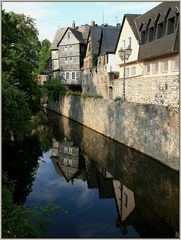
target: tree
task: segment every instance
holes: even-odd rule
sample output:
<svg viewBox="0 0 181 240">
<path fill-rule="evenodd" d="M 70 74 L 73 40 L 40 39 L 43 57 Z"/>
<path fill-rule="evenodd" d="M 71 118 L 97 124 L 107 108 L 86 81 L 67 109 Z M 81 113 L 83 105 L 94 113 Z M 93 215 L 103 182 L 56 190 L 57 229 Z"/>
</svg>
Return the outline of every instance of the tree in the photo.
<svg viewBox="0 0 181 240">
<path fill-rule="evenodd" d="M 48 59 L 50 58 L 51 54 L 51 48 L 50 50 L 51 45 L 50 41 L 46 39 L 45 39 L 41 42 L 41 46 L 39 54 L 39 60 L 38 73 L 41 74 L 45 74 L 45 72 L 48 66 Z"/>
<path fill-rule="evenodd" d="M 29 120 L 32 115 L 39 111 L 41 93 L 36 81 L 36 73 L 38 66 L 38 60 L 40 47 L 40 43 L 38 39 L 38 31 L 35 26 L 33 19 L 22 14 L 16 14 L 13 12 L 6 13 L 3 9 L 2 14 L 2 92 L 3 114 L 3 137 L 6 138 L 12 133 L 16 136 L 24 134 L 25 129 L 27 120 Z"/>
<path fill-rule="evenodd" d="M 39 88 L 36 82 L 36 76 L 35 74 L 38 67 L 38 60 L 40 47 L 40 43 L 38 39 L 38 31 L 35 27 L 33 19 L 22 14 L 16 14 L 13 12 L 6 13 L 3 9 L 2 14 L 2 76 L 3 82 L 6 81 L 10 82 L 13 85 L 20 90 L 24 91 L 28 96 L 28 104 L 30 109 L 33 113 L 37 111 L 39 107 L 39 103 L 40 95 Z"/>
</svg>

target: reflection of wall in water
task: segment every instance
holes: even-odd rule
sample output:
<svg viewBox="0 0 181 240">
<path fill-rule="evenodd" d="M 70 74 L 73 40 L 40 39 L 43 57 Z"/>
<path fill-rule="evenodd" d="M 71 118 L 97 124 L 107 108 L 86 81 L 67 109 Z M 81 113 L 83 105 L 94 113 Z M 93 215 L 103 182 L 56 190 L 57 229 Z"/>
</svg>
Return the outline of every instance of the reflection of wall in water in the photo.
<svg viewBox="0 0 181 240">
<path fill-rule="evenodd" d="M 60 130 L 59 135 L 64 136 L 72 140 L 76 146 L 80 146 L 81 151 L 86 156 L 88 160 L 93 160 L 100 165 L 114 176 L 115 179 L 118 179 L 136 194 L 134 195 L 138 197 L 151 209 L 169 225 L 175 229 L 178 228 L 179 216 L 179 192 L 178 187 L 179 179 L 179 175 L 175 172 L 147 156 L 131 149 L 100 134 L 69 119 L 52 113 L 54 117 L 51 118 L 50 125 L 52 125 L 52 121 L 57 121 L 60 125 Z M 88 176 L 88 186 L 91 187 L 99 187 L 95 176 L 95 178 Z M 88 175 L 96 176 L 96 170 L 91 174 L 91 167 Z M 65 126 L 69 129 L 64 132 L 62 126 Z M 98 168 L 103 175 L 104 175 L 102 171 Z"/>
<path fill-rule="evenodd" d="M 117 180 L 113 180 L 114 192 L 115 190 L 116 203 L 119 210 L 119 214 L 122 222 L 123 221 L 131 214 L 131 212 L 134 210 L 135 206 L 134 193 L 119 181 Z"/>
</svg>

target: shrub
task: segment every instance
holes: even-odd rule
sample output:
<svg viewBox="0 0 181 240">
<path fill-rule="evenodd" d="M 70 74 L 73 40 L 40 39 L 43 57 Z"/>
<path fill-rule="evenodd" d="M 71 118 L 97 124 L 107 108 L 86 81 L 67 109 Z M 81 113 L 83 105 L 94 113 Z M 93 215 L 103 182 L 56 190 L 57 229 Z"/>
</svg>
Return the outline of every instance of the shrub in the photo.
<svg viewBox="0 0 181 240">
<path fill-rule="evenodd" d="M 116 101 L 125 101 L 121 98 L 123 97 L 117 97 L 113 100 Z"/>
</svg>

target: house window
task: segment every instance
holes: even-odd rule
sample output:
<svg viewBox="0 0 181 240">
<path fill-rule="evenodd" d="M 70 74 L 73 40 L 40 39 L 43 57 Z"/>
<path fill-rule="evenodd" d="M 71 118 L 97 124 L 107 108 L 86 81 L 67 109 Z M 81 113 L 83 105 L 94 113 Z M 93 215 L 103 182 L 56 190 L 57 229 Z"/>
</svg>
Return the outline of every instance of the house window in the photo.
<svg viewBox="0 0 181 240">
<path fill-rule="evenodd" d="M 154 40 L 154 27 L 150 27 L 148 31 L 149 38 L 148 36 L 149 39 L 147 40 L 150 42 Z"/>
<path fill-rule="evenodd" d="M 164 26 L 163 22 L 162 22 L 158 24 L 157 33 L 157 37 L 158 39 L 163 37 L 164 33 Z"/>
<path fill-rule="evenodd" d="M 66 72 L 66 76 L 65 74 L 66 78 L 67 81 L 69 78 L 69 72 Z M 64 152 L 65 154 L 65 151 Z"/>
<path fill-rule="evenodd" d="M 172 72 L 179 71 L 179 57 L 176 58 L 171 60 L 171 70 Z"/>
<path fill-rule="evenodd" d="M 157 63 L 156 61 L 154 64 L 153 62 L 152 69 L 152 70 L 154 74 L 158 73 L 159 65 L 158 61 Z"/>
<path fill-rule="evenodd" d="M 65 58 L 65 62 L 67 65 L 68 61 L 68 58 Z"/>
<path fill-rule="evenodd" d="M 74 72 L 72 72 L 72 79 L 74 80 L 76 77 L 76 73 Z"/>
<path fill-rule="evenodd" d="M 131 67 L 131 76 L 135 76 L 136 74 L 136 67 L 134 66 L 135 67 Z"/>
<path fill-rule="evenodd" d="M 71 57 L 69 62 L 72 63 L 73 63 L 73 58 Z"/>
<path fill-rule="evenodd" d="M 171 17 L 173 18 L 168 19 L 167 26 L 167 33 L 168 35 L 174 33 L 175 17 Z"/>
<path fill-rule="evenodd" d="M 68 159 L 67 167 L 68 166 L 72 166 L 72 160 Z"/>
<path fill-rule="evenodd" d="M 69 38 L 67 39 L 70 39 L 71 35 L 68 31 L 67 37 Z"/>
<path fill-rule="evenodd" d="M 150 74 L 150 64 L 146 64 L 145 67 L 145 74 L 148 75 Z"/>
<path fill-rule="evenodd" d="M 73 46 L 72 48 L 72 44 L 71 46 L 70 44 L 69 49 L 72 50 Z"/>
<path fill-rule="evenodd" d="M 64 158 L 64 165 L 67 165 L 67 160 L 68 159 Z"/>
<path fill-rule="evenodd" d="M 126 68 L 125 71 L 125 77 L 129 77 L 129 68 Z"/>
<path fill-rule="evenodd" d="M 146 31 L 142 31 L 141 34 L 141 44 L 145 44 L 146 42 Z"/>
<path fill-rule="evenodd" d="M 64 50 L 67 51 L 68 50 L 67 46 L 64 46 Z"/>
<path fill-rule="evenodd" d="M 161 63 L 161 72 L 164 73 L 168 72 L 168 60 L 164 61 Z"/>
</svg>

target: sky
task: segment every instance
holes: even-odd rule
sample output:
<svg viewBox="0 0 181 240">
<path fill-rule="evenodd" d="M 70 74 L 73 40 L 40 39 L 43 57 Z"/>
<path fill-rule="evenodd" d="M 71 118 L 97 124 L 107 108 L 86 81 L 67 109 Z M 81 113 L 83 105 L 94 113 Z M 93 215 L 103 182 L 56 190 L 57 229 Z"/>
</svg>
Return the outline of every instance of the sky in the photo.
<svg viewBox="0 0 181 240">
<path fill-rule="evenodd" d="M 121 23 L 123 18 L 124 14 L 143 14 L 156 6 L 162 2 L 151 1 L 141 2 L 91 2 L 8 2 L 2 1 L 2 9 L 4 9 L 8 12 L 13 11 L 16 13 L 24 14 L 31 17 L 35 20 L 35 24 L 39 31 L 39 38 L 41 41 L 46 38 L 52 42 L 56 32 L 58 28 L 71 26 L 74 19 L 76 26 L 85 24 L 90 24 L 94 20 L 98 25 L 107 23 L 114 26 L 118 23 Z"/>
</svg>

